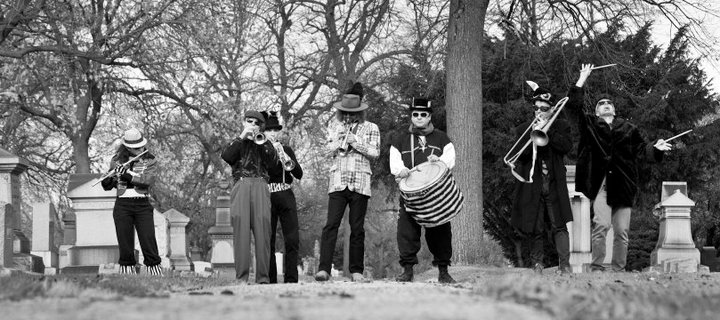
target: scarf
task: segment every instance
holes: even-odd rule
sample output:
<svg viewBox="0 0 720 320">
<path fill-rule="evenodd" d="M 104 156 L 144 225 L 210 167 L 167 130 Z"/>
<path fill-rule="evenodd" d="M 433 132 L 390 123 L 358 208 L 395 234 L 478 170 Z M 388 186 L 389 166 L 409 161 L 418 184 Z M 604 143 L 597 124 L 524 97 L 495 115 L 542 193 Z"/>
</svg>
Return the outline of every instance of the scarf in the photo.
<svg viewBox="0 0 720 320">
<path fill-rule="evenodd" d="M 409 128 L 409 132 L 416 135 L 421 136 L 425 136 L 431 133 L 434 129 L 434 125 L 430 122 L 426 127 L 422 128 L 416 127 L 412 124 L 410 124 Z"/>
</svg>

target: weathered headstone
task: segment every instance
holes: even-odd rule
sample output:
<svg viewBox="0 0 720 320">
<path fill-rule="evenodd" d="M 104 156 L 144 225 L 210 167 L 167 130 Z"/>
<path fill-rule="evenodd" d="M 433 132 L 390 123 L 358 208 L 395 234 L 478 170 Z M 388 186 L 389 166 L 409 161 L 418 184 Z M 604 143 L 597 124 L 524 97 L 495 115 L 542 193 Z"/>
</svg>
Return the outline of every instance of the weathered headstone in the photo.
<svg viewBox="0 0 720 320">
<path fill-rule="evenodd" d="M 33 204 L 33 217 L 32 249 L 31 253 L 42 258 L 45 268 L 45 274 L 55 274 L 58 266 L 58 249 L 55 242 L 56 215 L 55 208 L 50 202 L 37 202 Z"/>
<path fill-rule="evenodd" d="M 223 272 L 234 272 L 233 228 L 231 224 L 230 201 L 230 197 L 227 193 L 223 193 L 217 196 L 215 205 L 216 209 L 215 216 L 215 225 L 208 229 L 208 233 L 212 242 L 212 247 L 210 255 L 210 259 L 213 269 Z"/>
<path fill-rule="evenodd" d="M 573 221 L 568 223 L 567 226 L 569 232 L 570 244 L 570 260 L 571 272 L 576 273 L 587 272 L 592 259 L 591 252 L 591 229 L 590 206 L 590 200 L 581 193 L 575 191 L 575 185 L 576 167 L 568 164 L 566 176 L 573 217 Z"/>
<path fill-rule="evenodd" d="M 700 261 L 700 253 L 693 240 L 691 230 L 691 209 L 696 204 L 683 192 L 687 192 L 687 187 L 679 186 L 685 183 L 672 182 L 670 183 L 664 182 L 661 202 L 656 205 L 656 212 L 660 218 L 659 235 L 657 244 L 651 255 L 651 266 L 662 266 L 663 272 L 697 272 Z M 672 192 L 665 189 L 672 189 Z"/>
<path fill-rule="evenodd" d="M 27 161 L 0 148 L 0 202 L 9 203 L 12 207 L 11 213 L 8 225 L 11 229 L 11 231 L 6 230 L 6 235 L 11 233 L 13 250 L 12 257 L 12 267 L 27 271 L 40 272 L 44 272 L 44 266 L 41 258 L 30 253 L 30 241 L 22 231 L 21 222 L 20 175 L 27 170 L 28 166 Z"/>
<path fill-rule="evenodd" d="M 173 269 L 181 271 L 188 270 L 192 270 L 193 266 L 189 258 L 186 231 L 187 226 L 191 220 L 186 216 L 173 208 L 165 212 L 165 216 L 167 217 L 170 227 L 170 260 Z"/>
<path fill-rule="evenodd" d="M 13 266 L 13 238 L 14 233 L 11 224 L 13 212 L 13 206 L 7 203 L 0 202 L 0 268 L 8 268 Z"/>
<path fill-rule="evenodd" d="M 66 240 L 74 240 L 74 243 L 63 243 L 71 246 L 60 249 L 61 262 L 63 258 L 63 251 L 66 251 L 68 265 L 63 268 L 63 272 L 94 272 L 101 264 L 114 263 L 118 262 L 119 254 L 112 212 L 114 207 L 116 196 L 116 190 L 105 191 L 100 184 L 94 184 L 101 174 L 74 174 L 70 176 L 67 196 L 71 200 L 75 218 L 76 233 L 74 239 L 67 235 Z"/>
</svg>

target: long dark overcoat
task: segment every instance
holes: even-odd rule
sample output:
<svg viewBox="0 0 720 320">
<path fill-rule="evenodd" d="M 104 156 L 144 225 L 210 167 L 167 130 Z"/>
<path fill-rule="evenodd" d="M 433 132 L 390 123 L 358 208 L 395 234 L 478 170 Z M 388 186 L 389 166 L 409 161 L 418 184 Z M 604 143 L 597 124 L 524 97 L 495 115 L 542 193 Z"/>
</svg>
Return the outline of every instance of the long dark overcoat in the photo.
<svg viewBox="0 0 720 320">
<path fill-rule="evenodd" d="M 572 213 L 570 205 L 566 179 L 566 169 L 563 158 L 572 148 L 572 144 L 570 128 L 566 120 L 557 118 L 548 131 L 549 144 L 538 148 L 533 179 L 534 183 L 525 183 L 516 181 L 513 197 L 513 206 L 511 216 L 511 223 L 516 229 L 525 233 L 533 233 L 536 221 L 539 215 L 544 213 L 541 207 L 542 175 L 542 164 L 541 160 L 545 160 L 551 177 L 550 188 L 553 201 L 553 209 L 555 221 L 566 223 L 572 220 Z M 530 145 L 520 157 L 516 163 L 516 171 L 527 180 L 532 162 L 532 145 Z M 517 130 L 519 138 L 523 141 L 527 141 L 527 136 L 519 137 L 531 123 L 523 123 Z"/>
<path fill-rule="evenodd" d="M 580 192 L 593 201 L 598 193 L 604 178 L 607 178 L 607 204 L 612 207 L 632 207 L 636 195 L 638 191 L 638 164 L 641 159 L 652 163 L 661 161 L 664 153 L 654 148 L 652 143 L 647 142 L 642 136 L 637 126 L 624 119 L 615 117 L 611 125 L 596 116 L 593 109 L 589 106 L 583 106 L 583 88 L 573 87 L 569 93 L 570 100 L 566 107 L 577 118 L 580 135 L 580 142 L 578 148 L 579 157 L 576 172 L 576 191 Z"/>
</svg>

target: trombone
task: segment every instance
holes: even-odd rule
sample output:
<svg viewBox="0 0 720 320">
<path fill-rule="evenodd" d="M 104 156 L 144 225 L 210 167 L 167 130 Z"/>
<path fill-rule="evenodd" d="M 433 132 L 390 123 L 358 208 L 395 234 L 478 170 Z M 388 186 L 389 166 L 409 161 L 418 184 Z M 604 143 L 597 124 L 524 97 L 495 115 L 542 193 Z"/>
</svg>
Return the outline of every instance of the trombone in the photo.
<svg viewBox="0 0 720 320">
<path fill-rule="evenodd" d="M 537 117 L 532 121 L 528 127 L 510 149 L 503 159 L 504 163 L 511 168 L 511 172 L 515 178 L 524 183 L 532 183 L 533 181 L 532 177 L 534 173 L 534 169 L 536 160 L 538 146 L 546 146 L 549 142 L 547 132 L 562 110 L 569 99 L 569 97 L 565 97 L 556 103 L 556 105 L 549 111 L 552 115 L 548 121 L 540 128 L 536 128 L 541 119 Z M 532 142 L 533 146 L 533 151 L 532 166 L 530 170 L 530 175 L 528 181 L 515 171 L 515 163 L 526 149 Z M 530 131 L 530 136 L 516 153 L 512 153 L 521 142 L 521 141 Z"/>
</svg>

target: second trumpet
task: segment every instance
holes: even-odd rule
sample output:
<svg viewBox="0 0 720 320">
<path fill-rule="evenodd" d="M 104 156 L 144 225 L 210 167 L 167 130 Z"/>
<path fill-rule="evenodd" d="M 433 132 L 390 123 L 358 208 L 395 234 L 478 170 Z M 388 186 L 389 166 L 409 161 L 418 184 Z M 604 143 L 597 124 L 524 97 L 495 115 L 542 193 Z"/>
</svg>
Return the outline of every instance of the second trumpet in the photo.
<svg viewBox="0 0 720 320">
<path fill-rule="evenodd" d="M 280 142 L 274 142 L 273 145 L 275 148 L 278 155 L 280 161 L 285 171 L 292 171 L 295 167 L 295 163 L 291 158 L 284 150 Z"/>
</svg>

